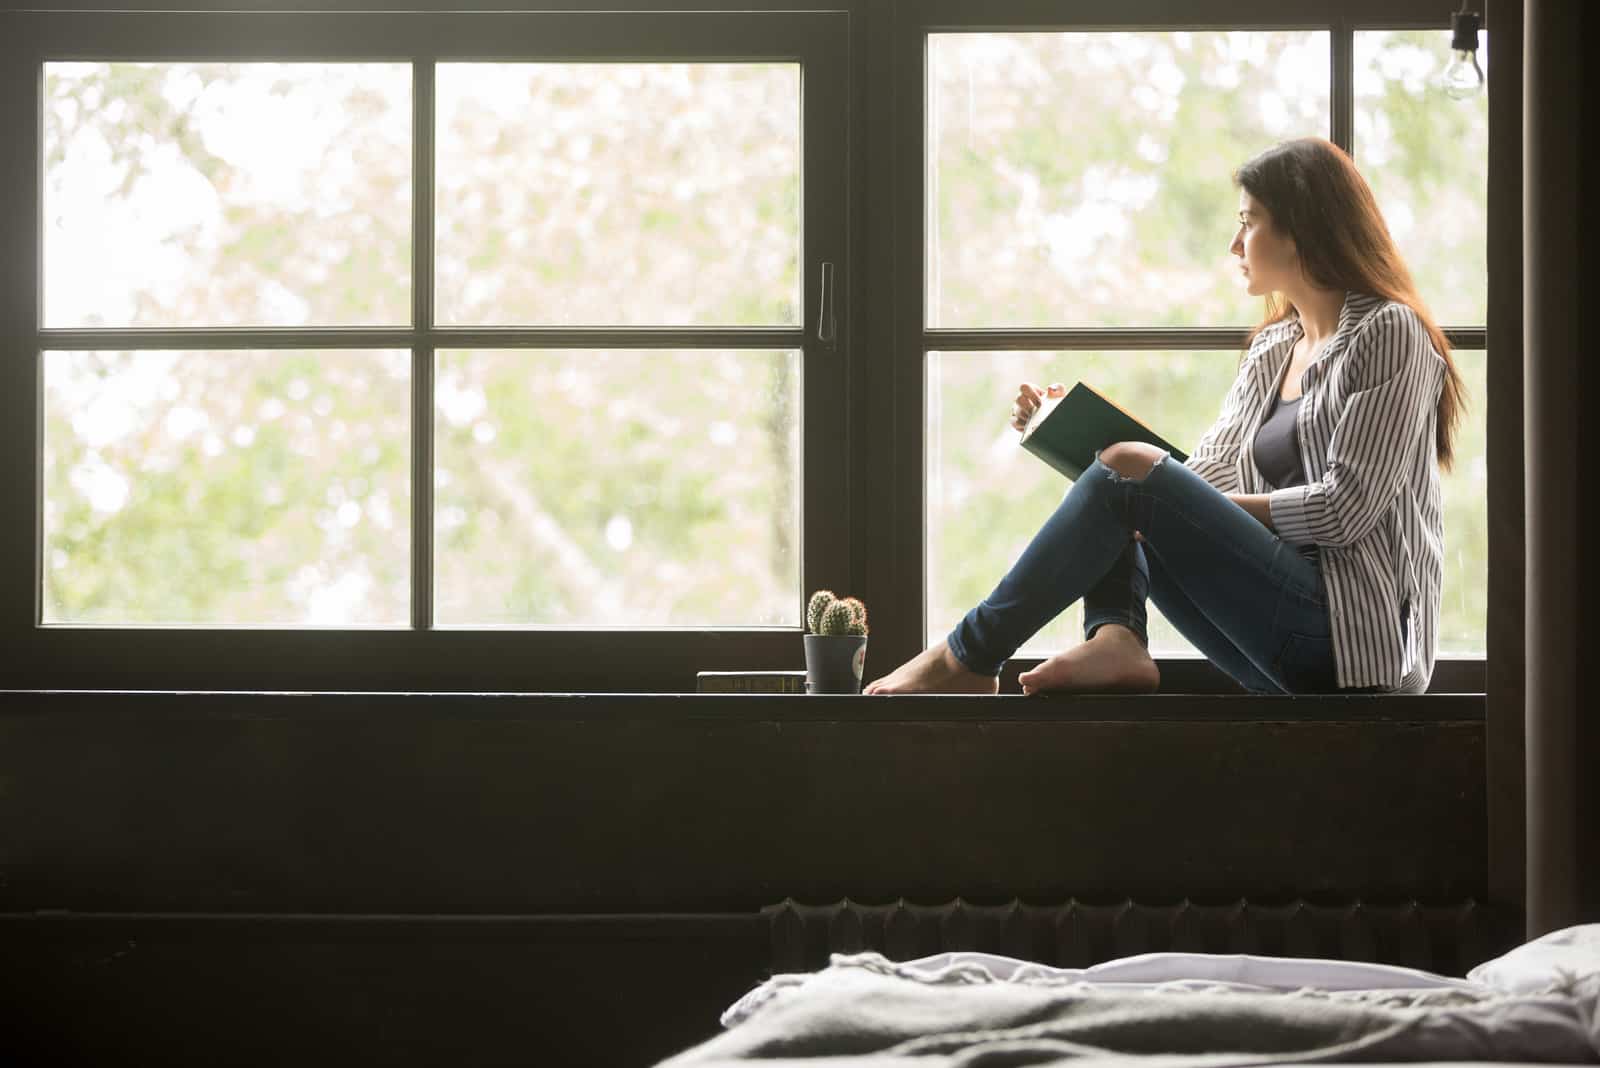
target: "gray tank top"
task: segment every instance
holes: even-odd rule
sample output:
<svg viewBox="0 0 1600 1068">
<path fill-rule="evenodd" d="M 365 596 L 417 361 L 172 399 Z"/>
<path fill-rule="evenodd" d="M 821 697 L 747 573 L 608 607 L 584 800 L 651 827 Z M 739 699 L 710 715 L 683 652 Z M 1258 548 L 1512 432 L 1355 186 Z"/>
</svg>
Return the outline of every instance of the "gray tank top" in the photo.
<svg viewBox="0 0 1600 1068">
<path fill-rule="evenodd" d="M 1296 418 L 1305 394 L 1291 401 L 1285 401 L 1277 394 L 1272 412 L 1259 428 L 1253 447 L 1257 467 L 1273 489 L 1282 489 L 1305 484 L 1304 468 L 1296 430 Z M 1295 547 L 1298 554 L 1313 560 L 1320 559 L 1318 548 L 1313 542 Z"/>
<path fill-rule="evenodd" d="M 1274 489 L 1282 489 L 1305 484 L 1303 465 L 1296 430 L 1296 419 L 1304 394 L 1288 402 L 1276 395 L 1274 408 L 1259 429 L 1254 444 L 1254 456 L 1257 468 Z"/>
</svg>

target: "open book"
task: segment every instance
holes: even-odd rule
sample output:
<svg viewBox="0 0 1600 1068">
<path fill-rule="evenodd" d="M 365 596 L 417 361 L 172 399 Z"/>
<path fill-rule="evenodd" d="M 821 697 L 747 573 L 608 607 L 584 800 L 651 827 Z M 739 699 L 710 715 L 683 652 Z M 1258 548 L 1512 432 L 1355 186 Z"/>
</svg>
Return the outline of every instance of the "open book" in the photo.
<svg viewBox="0 0 1600 1068">
<path fill-rule="evenodd" d="M 1143 441 L 1165 450 L 1179 463 L 1187 462 L 1187 455 L 1170 444 L 1139 420 L 1080 380 L 1062 398 L 1045 398 L 1022 431 L 1021 445 L 1075 482 L 1093 462 L 1096 451 L 1120 441 Z"/>
</svg>

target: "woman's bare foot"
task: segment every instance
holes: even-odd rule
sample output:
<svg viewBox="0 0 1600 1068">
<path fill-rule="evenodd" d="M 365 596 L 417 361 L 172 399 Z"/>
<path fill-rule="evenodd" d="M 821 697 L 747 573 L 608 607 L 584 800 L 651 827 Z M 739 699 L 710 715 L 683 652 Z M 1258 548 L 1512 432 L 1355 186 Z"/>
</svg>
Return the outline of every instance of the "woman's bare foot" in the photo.
<svg viewBox="0 0 1600 1068">
<path fill-rule="evenodd" d="M 941 641 L 905 663 L 888 675 L 872 682 L 863 689 L 864 694 L 945 693 L 972 693 L 992 695 L 998 693 L 998 678 L 970 672 L 950 651 L 947 641 Z"/>
<path fill-rule="evenodd" d="M 1118 692 L 1141 693 L 1157 691 L 1160 681 L 1159 669 L 1136 634 L 1125 626 L 1107 623 L 1097 628 L 1091 639 L 1053 656 L 1032 670 L 1021 674 L 1019 680 L 1026 695 L 1041 692 Z"/>
</svg>

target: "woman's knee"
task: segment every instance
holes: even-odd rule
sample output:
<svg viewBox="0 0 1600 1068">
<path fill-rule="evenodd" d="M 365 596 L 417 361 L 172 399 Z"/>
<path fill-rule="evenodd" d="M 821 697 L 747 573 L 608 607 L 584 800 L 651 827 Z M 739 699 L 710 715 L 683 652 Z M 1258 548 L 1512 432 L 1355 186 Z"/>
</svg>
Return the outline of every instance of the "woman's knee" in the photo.
<svg viewBox="0 0 1600 1068">
<path fill-rule="evenodd" d="M 1143 481 L 1155 467 L 1169 455 L 1165 450 L 1144 442 L 1118 442 L 1097 451 L 1096 458 L 1105 466 L 1125 478 Z"/>
</svg>

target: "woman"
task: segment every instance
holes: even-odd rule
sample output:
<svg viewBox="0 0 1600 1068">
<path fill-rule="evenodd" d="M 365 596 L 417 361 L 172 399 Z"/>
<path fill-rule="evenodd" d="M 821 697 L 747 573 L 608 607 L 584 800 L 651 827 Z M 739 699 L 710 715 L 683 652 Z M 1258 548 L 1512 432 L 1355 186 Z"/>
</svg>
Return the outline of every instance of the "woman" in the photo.
<svg viewBox="0 0 1600 1068">
<path fill-rule="evenodd" d="M 1154 691 L 1160 675 L 1148 652 L 1146 597 L 1198 649 L 1251 693 L 1425 692 L 1434 665 L 1443 558 L 1440 467 L 1448 470 L 1465 390 L 1445 338 L 1424 308 L 1367 185 L 1345 153 L 1326 139 L 1308 138 L 1277 145 L 1238 169 L 1239 227 L 1231 243 L 1250 294 L 1266 296 L 1267 317 L 1253 332 L 1219 416 L 1184 465 L 1145 442 L 1117 443 L 1101 450 L 994 591 L 937 644 L 865 688 L 865 693 L 997 692 L 999 667 L 1023 642 L 1070 604 L 1083 597 L 1085 641 L 1019 676 L 1024 691 Z M 1022 384 L 1011 414 L 1018 430 L 1041 401 L 1037 386 Z"/>
</svg>

